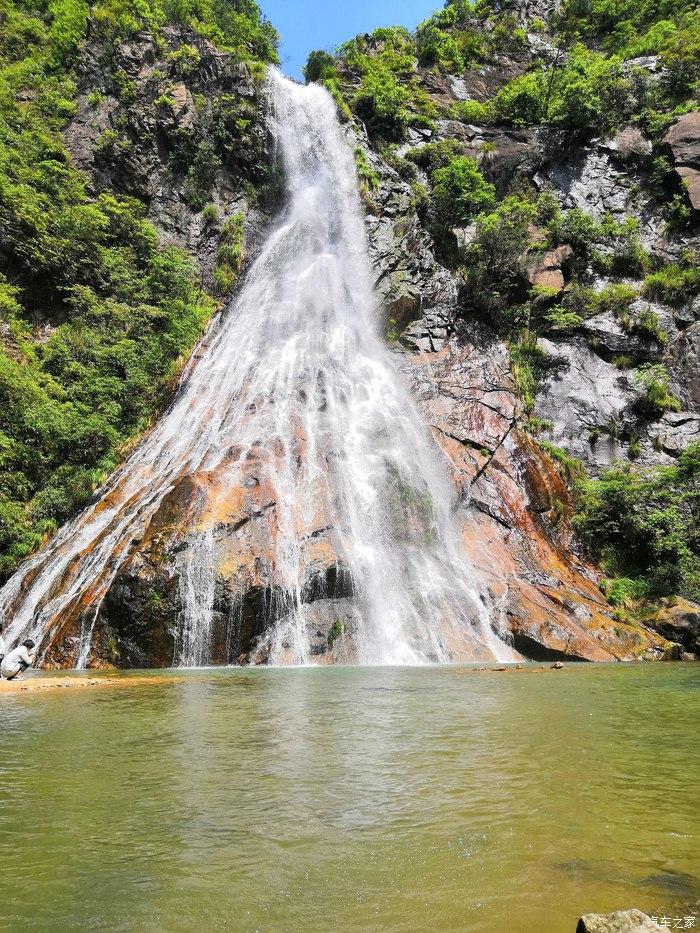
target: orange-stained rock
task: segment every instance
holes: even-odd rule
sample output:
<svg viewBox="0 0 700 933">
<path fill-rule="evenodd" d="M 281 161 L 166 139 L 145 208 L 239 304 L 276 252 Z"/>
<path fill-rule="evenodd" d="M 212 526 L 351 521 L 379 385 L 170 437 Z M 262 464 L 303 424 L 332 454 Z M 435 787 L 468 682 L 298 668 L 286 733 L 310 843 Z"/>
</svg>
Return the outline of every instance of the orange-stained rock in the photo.
<svg viewBox="0 0 700 933">
<path fill-rule="evenodd" d="M 551 459 L 530 436 L 517 428 L 518 408 L 506 355 L 491 347 L 488 353 L 478 352 L 465 334 L 437 353 L 421 353 L 406 357 L 404 367 L 423 412 L 452 467 L 455 484 L 471 498 L 463 523 L 464 550 L 488 585 L 503 627 L 511 632 L 515 648 L 531 659 L 630 660 L 648 652 L 663 657 L 665 641 L 650 630 L 617 623 L 598 586 L 599 573 L 579 555 L 577 542 L 566 519 L 571 511 L 566 488 Z"/>
<path fill-rule="evenodd" d="M 568 520 L 570 513 L 566 487 L 550 457 L 518 425 L 520 414 L 505 348 L 494 339 L 486 353 L 464 334 L 452 337 L 440 351 L 400 355 L 399 364 L 451 473 L 465 554 L 491 596 L 494 625 L 511 636 L 515 648 L 526 657 L 545 660 L 574 659 L 607 660 L 664 655 L 666 640 L 653 632 L 616 622 L 599 589 L 597 572 L 582 559 Z M 200 472 L 182 479 L 163 500 L 140 541 L 123 543 L 132 550 L 106 594 L 94 627 L 93 664 L 97 666 L 170 666 L 177 657 L 183 609 L 182 583 L 194 561 L 211 560 L 215 573 L 209 663 L 266 662 L 269 654 L 268 633 L 283 611 L 284 570 L 276 565 L 276 548 L 282 517 L 266 468 L 277 469 L 281 452 L 274 439 L 244 452 L 237 448 L 215 473 Z M 347 663 L 354 659 L 350 623 L 342 638 L 329 637 L 334 620 L 352 620 L 353 584 L 338 558 L 330 491 L 323 476 L 318 478 L 307 508 L 296 508 L 283 520 L 292 521 L 300 542 L 299 560 L 303 570 L 302 594 L 315 657 L 319 663 Z M 70 666 L 84 619 L 79 603 L 62 620 L 47 656 L 48 666 Z M 450 647 L 456 660 L 468 658 L 474 647 L 467 636 Z M 305 456 L 305 438 L 299 429 L 295 456 Z M 195 550 L 204 535 L 212 548 L 204 557 Z M 84 595 L 87 607 L 95 591 Z"/>
<path fill-rule="evenodd" d="M 573 255 L 573 249 L 568 244 L 564 244 L 548 251 L 538 258 L 533 260 L 528 271 L 528 278 L 531 284 L 549 288 L 559 291 L 564 287 L 565 281 L 562 267 Z"/>
</svg>

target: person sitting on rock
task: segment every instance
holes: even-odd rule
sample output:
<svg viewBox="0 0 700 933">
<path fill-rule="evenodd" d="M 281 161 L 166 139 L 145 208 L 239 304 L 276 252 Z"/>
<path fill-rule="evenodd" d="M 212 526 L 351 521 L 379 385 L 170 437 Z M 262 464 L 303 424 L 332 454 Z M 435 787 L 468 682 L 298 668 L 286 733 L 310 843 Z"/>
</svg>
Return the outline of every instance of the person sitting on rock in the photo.
<svg viewBox="0 0 700 933">
<path fill-rule="evenodd" d="M 12 650 L 4 657 L 0 666 L 0 670 L 7 680 L 11 680 L 31 666 L 35 657 L 35 642 L 31 639 L 26 639 L 23 643 Z"/>
<path fill-rule="evenodd" d="M 3 634 L 4 630 L 4 626 L 0 625 L 0 668 L 6 653 L 6 645 Z"/>
</svg>

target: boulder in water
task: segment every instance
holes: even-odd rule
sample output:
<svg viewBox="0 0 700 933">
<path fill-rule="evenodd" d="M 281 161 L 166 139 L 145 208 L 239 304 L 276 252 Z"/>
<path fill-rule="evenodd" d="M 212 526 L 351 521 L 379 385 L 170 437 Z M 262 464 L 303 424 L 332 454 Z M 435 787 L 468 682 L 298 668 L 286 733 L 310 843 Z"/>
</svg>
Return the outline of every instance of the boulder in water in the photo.
<svg viewBox="0 0 700 933">
<path fill-rule="evenodd" d="M 609 914 L 587 914 L 579 919 L 577 927 L 577 933 L 650 933 L 663 929 L 647 915 L 636 909 L 616 911 Z"/>
</svg>

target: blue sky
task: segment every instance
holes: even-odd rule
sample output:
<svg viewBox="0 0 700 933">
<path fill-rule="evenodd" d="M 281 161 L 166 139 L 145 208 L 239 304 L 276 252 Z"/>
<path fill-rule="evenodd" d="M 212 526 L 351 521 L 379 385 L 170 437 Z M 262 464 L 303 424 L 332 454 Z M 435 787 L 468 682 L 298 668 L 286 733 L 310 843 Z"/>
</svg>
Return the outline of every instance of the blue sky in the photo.
<svg viewBox="0 0 700 933">
<path fill-rule="evenodd" d="M 284 72 L 294 77 L 301 78 L 301 70 L 310 51 L 314 49 L 326 49 L 331 51 L 342 42 L 361 32 L 368 32 L 380 26 L 402 25 L 412 29 L 436 9 L 441 8 L 443 4 L 442 0 L 258 0 L 262 10 L 281 34 L 281 59 Z"/>
</svg>

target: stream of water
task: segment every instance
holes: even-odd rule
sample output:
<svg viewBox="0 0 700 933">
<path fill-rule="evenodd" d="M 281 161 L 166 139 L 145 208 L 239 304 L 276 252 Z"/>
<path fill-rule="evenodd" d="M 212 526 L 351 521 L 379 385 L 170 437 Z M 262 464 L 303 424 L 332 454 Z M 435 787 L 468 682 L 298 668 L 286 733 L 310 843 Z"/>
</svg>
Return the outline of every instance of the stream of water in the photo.
<svg viewBox="0 0 700 933">
<path fill-rule="evenodd" d="M 179 480 L 198 471 L 216 475 L 219 488 L 238 488 L 245 458 L 264 448 L 269 451 L 262 481 L 274 490 L 276 533 L 272 546 L 275 594 L 267 635 L 271 663 L 305 664 L 311 660 L 302 596 L 306 571 L 301 547 L 315 515 L 325 516 L 339 564 L 352 580 L 357 662 L 369 664 L 412 664 L 460 659 L 517 658 L 491 627 L 490 608 L 459 545 L 451 484 L 442 457 L 396 372 L 380 334 L 352 149 L 344 137 L 331 97 L 319 86 L 300 87 L 273 70 L 269 76 L 270 123 L 287 179 L 287 209 L 249 271 L 239 297 L 214 323 L 186 372 L 174 404 L 105 487 L 95 504 L 66 526 L 8 582 L 0 595 L 0 615 L 9 626 L 8 641 L 29 636 L 46 646 L 70 612 L 78 607 L 84 624 L 75 662 L 79 668 L 89 661 L 94 622 L 103 597 L 163 499 Z M 182 616 L 174 663 L 195 666 L 208 663 L 216 554 L 212 536 L 204 532 L 191 546 L 189 568 L 180 581 Z"/>
<path fill-rule="evenodd" d="M 700 892 L 697 725 L 700 714 L 700 666 L 660 665 L 568 665 L 563 669 L 475 673 L 457 667 L 387 668 L 242 669 L 160 672 L 162 683 L 0 696 L 0 898 L 3 930 L 193 931 L 462 930 L 477 933 L 573 933 L 581 913 L 636 907 L 667 918 L 694 914 Z"/>
</svg>

